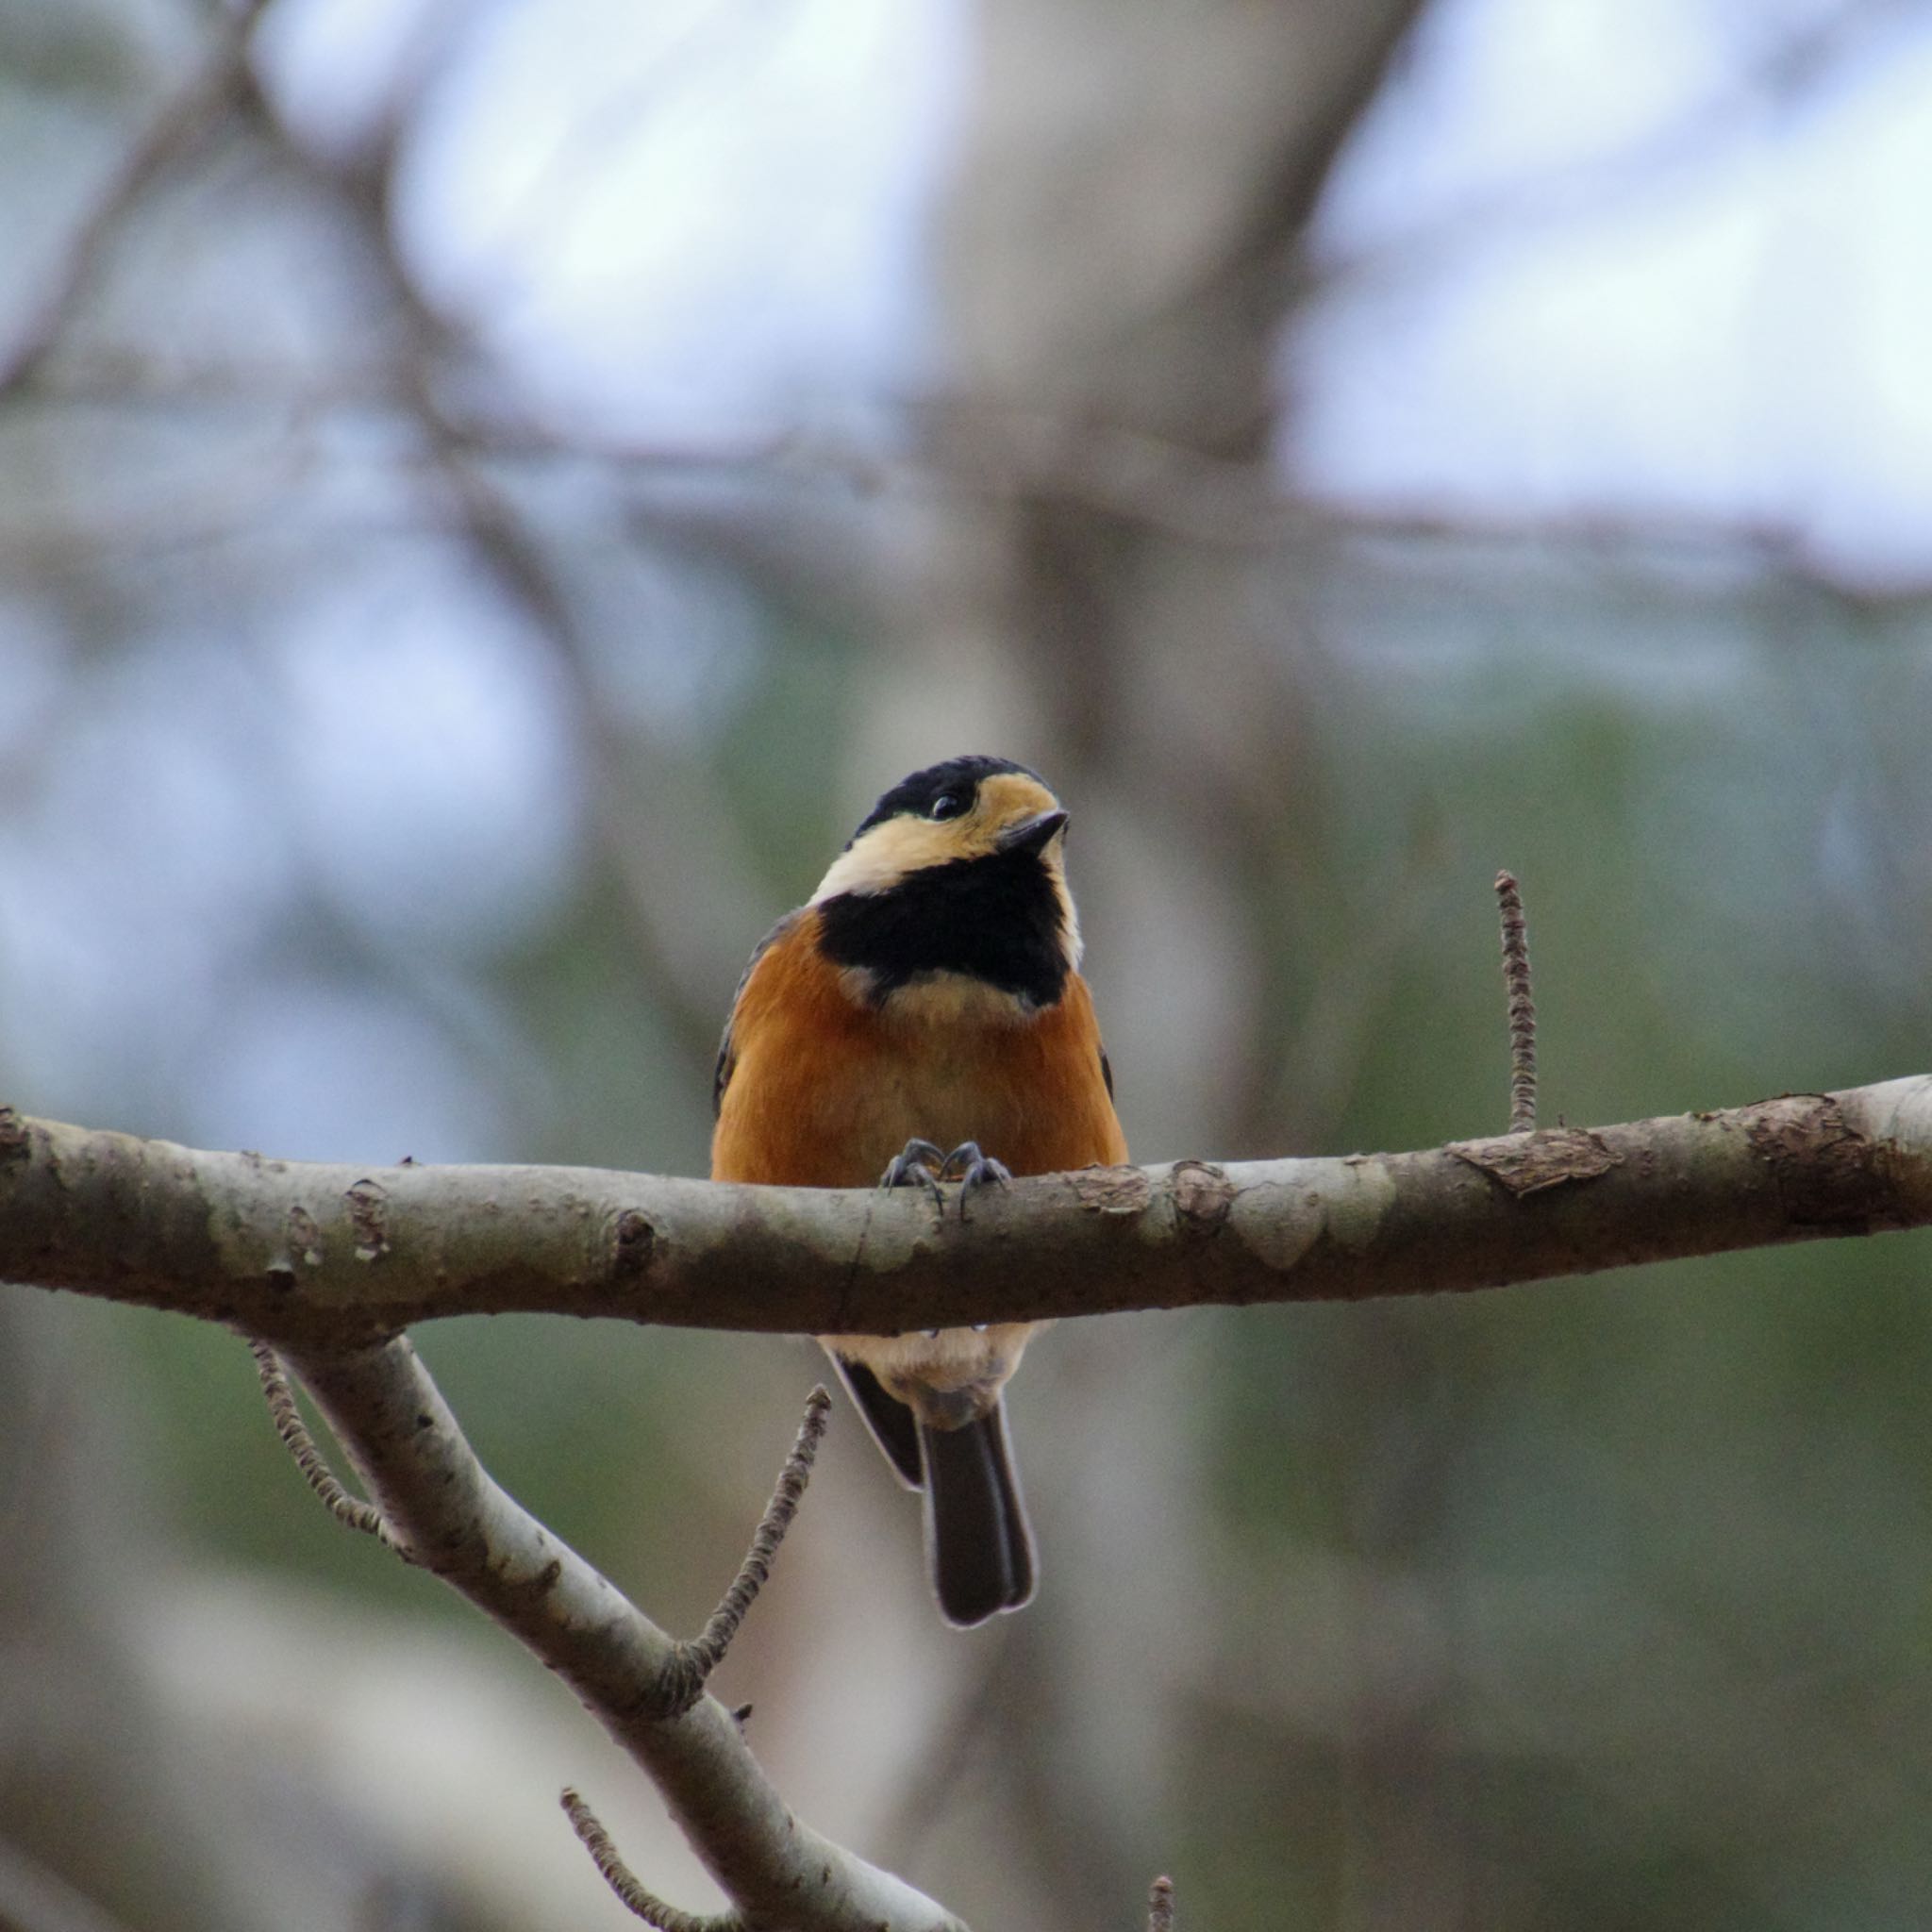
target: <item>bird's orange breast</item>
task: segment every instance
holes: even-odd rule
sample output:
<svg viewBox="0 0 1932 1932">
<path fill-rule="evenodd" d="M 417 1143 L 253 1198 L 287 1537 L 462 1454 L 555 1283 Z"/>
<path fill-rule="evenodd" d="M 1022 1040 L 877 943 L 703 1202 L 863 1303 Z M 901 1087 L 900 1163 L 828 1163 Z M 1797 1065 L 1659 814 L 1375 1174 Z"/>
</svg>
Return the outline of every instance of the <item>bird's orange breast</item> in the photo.
<svg viewBox="0 0 1932 1932">
<path fill-rule="evenodd" d="M 946 975 L 905 991 L 879 1008 L 856 996 L 815 943 L 816 915 L 809 910 L 760 958 L 741 992 L 731 1024 L 733 1070 L 722 1097 L 713 1144 L 714 1179 L 835 1187 L 873 1185 L 909 1139 L 927 1139 L 945 1150 L 970 1140 L 1018 1174 L 1126 1161 L 1127 1149 L 1103 1077 L 1100 1035 L 1088 988 L 1072 974 L 1059 1001 L 1028 1012 L 991 989 Z"/>
</svg>

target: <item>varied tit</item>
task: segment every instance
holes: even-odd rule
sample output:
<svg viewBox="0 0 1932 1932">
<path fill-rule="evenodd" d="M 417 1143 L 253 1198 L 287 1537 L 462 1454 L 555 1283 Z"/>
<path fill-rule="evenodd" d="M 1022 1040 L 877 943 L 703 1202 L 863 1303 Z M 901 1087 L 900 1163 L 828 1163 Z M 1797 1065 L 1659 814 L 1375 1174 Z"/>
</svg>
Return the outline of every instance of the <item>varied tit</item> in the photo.
<svg viewBox="0 0 1932 1932">
<path fill-rule="evenodd" d="M 1082 943 L 1062 862 L 1067 814 L 1037 774 L 1006 759 L 967 756 L 917 772 L 882 796 L 830 867 L 808 904 L 781 920 L 755 952 L 738 989 L 717 1064 L 714 1179 L 831 1187 L 964 1184 L 960 1199 L 1009 1176 L 1124 1162 L 1128 1157 L 1091 994 L 1078 971 Z M 1011 1462 L 1000 1392 L 1040 1324 L 1013 1323 L 877 1336 L 820 1336 L 889 1462 L 908 1487 L 924 1490 L 927 1555 L 941 1612 L 956 1625 L 973 1625 L 1030 1600 L 1036 1573 L 1024 1508 Z"/>
</svg>

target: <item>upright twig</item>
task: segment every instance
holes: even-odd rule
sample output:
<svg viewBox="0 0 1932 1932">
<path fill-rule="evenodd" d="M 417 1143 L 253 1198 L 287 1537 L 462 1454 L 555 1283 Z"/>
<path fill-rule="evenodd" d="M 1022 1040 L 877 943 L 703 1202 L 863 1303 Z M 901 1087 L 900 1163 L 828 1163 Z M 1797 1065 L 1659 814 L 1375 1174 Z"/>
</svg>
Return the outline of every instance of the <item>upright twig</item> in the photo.
<svg viewBox="0 0 1932 1932">
<path fill-rule="evenodd" d="M 288 1374 L 275 1352 L 265 1342 L 251 1340 L 249 1346 L 257 1365 L 264 1396 L 275 1431 L 312 1491 L 338 1522 L 358 1532 L 372 1535 L 409 1561 L 411 1553 L 392 1535 L 379 1509 L 350 1495 L 335 1476 L 302 1419 Z"/>
<path fill-rule="evenodd" d="M 743 1923 L 734 1914 L 703 1916 L 687 1913 L 662 1901 L 645 1888 L 622 1859 L 600 1820 L 574 1788 L 563 1788 L 559 1803 L 608 1886 L 633 1914 L 661 1932 L 734 1932 Z"/>
<path fill-rule="evenodd" d="M 678 1715 L 693 1704 L 724 1654 L 764 1582 L 808 1484 L 817 1449 L 827 1424 L 832 1397 L 823 1384 L 810 1391 L 795 1440 L 738 1574 L 697 1639 L 678 1644 L 662 1687 L 668 1715 Z"/>
<path fill-rule="evenodd" d="M 1149 1892 L 1147 1922 L 1147 1932 L 1173 1932 L 1174 1921 L 1174 1883 L 1171 1877 L 1162 1874 L 1154 1880 Z"/>
<path fill-rule="evenodd" d="M 1537 1080 L 1535 1052 L 1535 1017 L 1524 908 L 1517 879 L 1506 870 L 1496 875 L 1495 887 L 1501 916 L 1503 970 L 1507 990 L 1511 1064 L 1509 1133 L 1527 1133 L 1535 1130 L 1537 1114 Z"/>
</svg>

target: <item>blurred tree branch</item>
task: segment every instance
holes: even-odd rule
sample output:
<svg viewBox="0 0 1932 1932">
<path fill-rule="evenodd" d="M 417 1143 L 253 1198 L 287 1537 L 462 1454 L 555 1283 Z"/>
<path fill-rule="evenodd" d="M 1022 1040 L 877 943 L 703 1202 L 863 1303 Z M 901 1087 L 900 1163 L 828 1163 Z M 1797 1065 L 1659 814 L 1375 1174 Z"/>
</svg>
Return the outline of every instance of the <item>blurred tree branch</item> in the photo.
<svg viewBox="0 0 1932 1932">
<path fill-rule="evenodd" d="M 905 399 L 904 420 L 927 426 L 911 454 L 794 426 L 746 437 L 613 440 L 579 426 L 558 427 L 495 407 L 485 416 L 441 400 L 426 481 L 447 484 L 453 458 L 502 506 L 506 483 L 551 465 L 584 465 L 641 491 L 707 479 L 763 483 L 952 505 L 1002 505 L 1022 497 L 1085 507 L 1202 548 L 1260 554 L 1289 545 L 1341 541 L 1507 551 L 1538 548 L 1614 563 L 1709 558 L 1759 570 L 1787 587 L 1854 606 L 1885 608 L 1925 602 L 1932 588 L 1914 580 L 1873 584 L 1844 572 L 1792 525 L 1695 512 L 1500 512 L 1456 505 L 1391 508 L 1328 497 L 1287 485 L 1266 464 L 1218 458 L 1096 418 L 1074 420 L 965 399 Z M 134 410 L 249 406 L 299 410 L 308 418 L 416 408 L 394 373 L 373 372 L 323 384 L 285 368 L 86 352 L 34 376 L 34 392 L 50 400 Z M 183 502 L 178 494 L 155 506 L 150 520 L 119 510 L 111 522 L 79 526 L 67 520 L 0 531 L 0 557 L 50 557 L 67 568 L 101 554 L 229 536 L 277 514 L 280 497 L 255 477 Z M 446 490 L 412 525 L 482 540 L 474 505 Z M 581 627 L 556 629 L 554 609 L 544 630 L 567 674 L 581 675 Z M 328 527 L 380 535 L 405 526 L 389 513 L 334 523 Z M 300 482 L 300 465 L 291 458 L 287 484 Z"/>
<path fill-rule="evenodd" d="M 170 166 L 208 139 L 251 82 L 248 46 L 268 0 L 245 0 L 224 15 L 207 58 L 184 86 L 160 107 L 117 167 L 90 209 L 12 342 L 0 355 L 0 399 L 33 383 L 92 289 L 108 247 L 121 225 Z"/>
<path fill-rule="evenodd" d="M 301 1347 L 366 1342 L 434 1316 L 523 1309 L 765 1333 L 870 1332 L 1141 1308 L 1413 1294 L 1524 1282 L 1668 1258 L 1932 1224 L 1932 1075 L 1585 1131 L 1560 1128 L 1407 1153 L 1215 1166 L 1196 1160 L 1027 1178 L 977 1204 L 970 1223 L 905 1193 L 744 1187 L 583 1169 L 413 1166 L 366 1170 L 212 1153 L 0 1112 L 0 1278 L 172 1309 Z"/>
<path fill-rule="evenodd" d="M 459 402 L 478 366 L 478 350 L 461 323 L 441 313 L 421 288 L 391 220 L 399 149 L 415 106 L 412 91 L 400 91 L 366 152 L 351 163 L 333 163 L 295 139 L 258 81 L 242 90 L 239 99 L 260 134 L 306 179 L 341 205 L 364 241 L 370 269 L 398 325 L 399 346 L 378 379 L 378 393 L 413 429 L 425 467 L 424 493 L 549 653 L 558 667 L 595 782 L 588 790 L 596 840 L 619 890 L 612 900 L 625 920 L 627 956 L 694 1065 L 708 1065 L 716 1038 L 715 997 L 736 976 L 737 938 L 725 957 L 711 958 L 688 942 L 662 908 L 677 900 L 668 868 L 634 828 L 652 816 L 641 794 L 654 781 L 650 764 L 635 758 L 602 701 L 595 675 L 593 640 L 575 587 L 496 471 L 488 465 L 490 411 Z M 694 839 L 717 822 L 718 814 L 702 810 L 685 815 Z M 724 854 L 710 874 L 721 882 L 736 876 Z M 430 77 L 426 65 L 416 76 L 419 87 Z"/>
<path fill-rule="evenodd" d="M 25 1932 L 129 1932 L 128 1926 L 77 1890 L 58 1873 L 40 1863 L 20 1847 L 0 1840 L 0 1925 Z"/>
</svg>

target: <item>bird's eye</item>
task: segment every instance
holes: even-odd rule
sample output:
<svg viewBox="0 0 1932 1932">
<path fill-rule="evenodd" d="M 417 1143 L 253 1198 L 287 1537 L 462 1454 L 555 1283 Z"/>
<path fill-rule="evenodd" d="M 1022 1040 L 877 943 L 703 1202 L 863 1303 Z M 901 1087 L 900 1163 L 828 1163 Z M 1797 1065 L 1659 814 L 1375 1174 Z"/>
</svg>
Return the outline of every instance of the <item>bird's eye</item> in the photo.
<svg viewBox="0 0 1932 1932">
<path fill-rule="evenodd" d="M 961 795 L 946 791 L 935 799 L 930 808 L 929 817 L 935 821 L 943 821 L 961 815 L 966 808 L 966 801 Z"/>
</svg>

